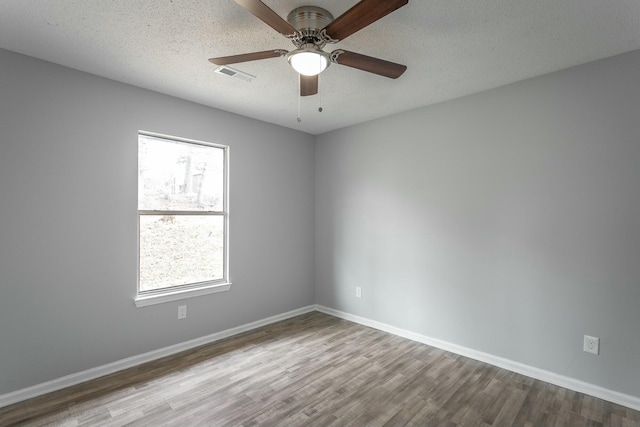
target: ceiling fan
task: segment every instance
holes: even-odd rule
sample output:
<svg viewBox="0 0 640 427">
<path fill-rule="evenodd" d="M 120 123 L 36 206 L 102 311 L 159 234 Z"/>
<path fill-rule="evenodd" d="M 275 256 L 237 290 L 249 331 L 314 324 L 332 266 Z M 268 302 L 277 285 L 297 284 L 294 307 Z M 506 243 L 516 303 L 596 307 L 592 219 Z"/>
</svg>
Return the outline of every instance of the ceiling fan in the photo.
<svg viewBox="0 0 640 427">
<path fill-rule="evenodd" d="M 403 74 L 407 66 L 341 49 L 328 53 L 323 50 L 326 44 L 337 43 L 381 18 L 407 4 L 409 0 L 362 0 L 336 19 L 325 9 L 313 6 L 303 6 L 290 11 L 286 21 L 260 0 L 233 0 L 239 5 L 292 41 L 296 49 L 289 51 L 277 49 L 208 59 L 212 63 L 220 66 L 256 60 L 286 56 L 289 63 L 300 74 L 300 96 L 316 95 L 318 91 L 318 75 L 333 63 L 347 66 L 394 79 Z"/>
</svg>

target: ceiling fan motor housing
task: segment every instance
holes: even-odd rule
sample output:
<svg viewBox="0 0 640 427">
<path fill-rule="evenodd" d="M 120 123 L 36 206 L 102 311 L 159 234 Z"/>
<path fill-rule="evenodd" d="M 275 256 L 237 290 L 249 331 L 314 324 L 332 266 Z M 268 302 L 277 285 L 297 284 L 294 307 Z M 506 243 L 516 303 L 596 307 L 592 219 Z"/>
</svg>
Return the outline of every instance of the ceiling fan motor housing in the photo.
<svg viewBox="0 0 640 427">
<path fill-rule="evenodd" d="M 322 8 L 314 6 L 302 6 L 291 11 L 287 17 L 287 21 L 298 31 L 292 38 L 292 42 L 299 48 L 303 46 L 312 43 L 320 49 L 324 47 L 327 43 L 325 39 L 320 37 L 320 30 L 325 27 L 334 20 L 330 12 Z"/>
</svg>

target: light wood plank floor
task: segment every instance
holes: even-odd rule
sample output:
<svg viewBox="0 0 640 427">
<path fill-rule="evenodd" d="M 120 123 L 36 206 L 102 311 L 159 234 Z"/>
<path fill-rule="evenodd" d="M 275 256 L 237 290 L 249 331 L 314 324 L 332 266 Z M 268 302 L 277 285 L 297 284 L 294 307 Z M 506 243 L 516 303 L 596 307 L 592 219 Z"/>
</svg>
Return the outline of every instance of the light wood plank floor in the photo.
<svg viewBox="0 0 640 427">
<path fill-rule="evenodd" d="M 169 425 L 182 426 L 276 426 L 399 426 L 403 425 L 426 426 L 640 426 L 640 412 L 536 380 L 415 342 L 316 312 L 312 312 L 211 344 L 1 409 L 0 425 L 42 426 L 47 425 L 90 426 L 128 425 L 151 426 Z"/>
</svg>

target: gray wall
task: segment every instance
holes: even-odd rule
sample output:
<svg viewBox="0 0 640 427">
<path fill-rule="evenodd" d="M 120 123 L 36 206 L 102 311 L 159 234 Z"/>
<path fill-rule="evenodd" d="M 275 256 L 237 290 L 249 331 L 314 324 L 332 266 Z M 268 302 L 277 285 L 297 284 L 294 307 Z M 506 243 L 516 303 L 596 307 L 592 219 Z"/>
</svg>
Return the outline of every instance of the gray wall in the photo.
<svg viewBox="0 0 640 427">
<path fill-rule="evenodd" d="M 312 136 L 176 99 L 5 51 L 0 49 L 0 395 L 80 371 L 309 305 L 314 302 L 314 250 L 313 246 L 314 186 L 314 149 Z M 137 130 L 144 130 L 231 145 L 230 188 L 230 269 L 233 288 L 228 292 L 137 309 L 133 303 L 136 284 Z M 188 318 L 177 321 L 177 305 L 188 304 Z"/>
<path fill-rule="evenodd" d="M 321 135 L 316 141 L 316 300 L 319 304 L 632 395 L 640 397 L 640 82 L 640 51 L 623 55 L 445 103 Z M 601 337 L 601 356 L 595 356 L 582 352 L 583 334 Z M 355 298 L 355 286 L 362 286 L 362 299 Z"/>
</svg>

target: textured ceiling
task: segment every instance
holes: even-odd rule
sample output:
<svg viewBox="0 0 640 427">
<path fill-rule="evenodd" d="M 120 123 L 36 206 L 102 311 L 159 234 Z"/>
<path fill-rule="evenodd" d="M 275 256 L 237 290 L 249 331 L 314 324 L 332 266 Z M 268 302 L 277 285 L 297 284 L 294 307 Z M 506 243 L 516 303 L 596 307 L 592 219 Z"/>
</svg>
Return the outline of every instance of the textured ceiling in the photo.
<svg viewBox="0 0 640 427">
<path fill-rule="evenodd" d="M 640 0 L 410 0 L 409 4 L 326 50 L 340 48 L 408 65 L 408 71 L 398 79 L 394 80 L 334 64 L 321 75 L 319 95 L 299 99 L 297 76 L 283 57 L 239 64 L 234 67 L 258 77 L 250 83 L 217 74 L 207 58 L 272 49 L 293 49 L 290 42 L 231 0 L 0 0 L 0 47 L 98 75 L 313 134 L 320 133 L 465 95 L 640 48 Z M 311 4 L 328 9 L 336 18 L 354 4 L 357 0 L 264 0 L 265 4 L 284 17 L 295 7 Z M 299 107 L 303 122 L 296 121 Z"/>
</svg>

